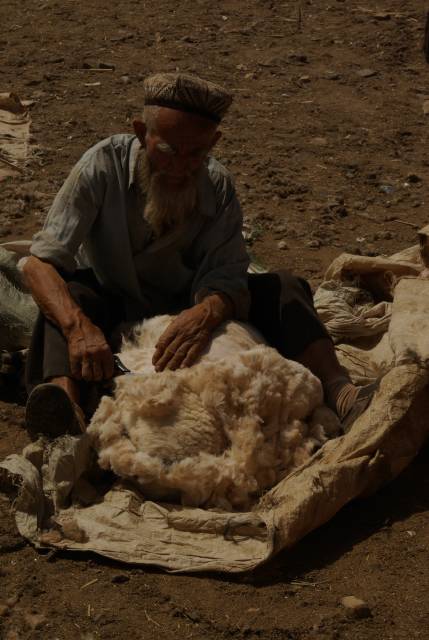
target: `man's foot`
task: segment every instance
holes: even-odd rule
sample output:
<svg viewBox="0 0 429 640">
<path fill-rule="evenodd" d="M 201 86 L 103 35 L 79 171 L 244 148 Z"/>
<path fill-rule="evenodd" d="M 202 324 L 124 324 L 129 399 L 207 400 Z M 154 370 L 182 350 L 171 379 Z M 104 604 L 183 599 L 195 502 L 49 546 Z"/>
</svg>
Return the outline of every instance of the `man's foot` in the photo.
<svg viewBox="0 0 429 640">
<path fill-rule="evenodd" d="M 358 393 L 352 405 L 345 415 L 342 417 L 341 422 L 342 429 L 344 433 L 348 433 L 356 420 L 363 414 L 370 404 L 375 392 L 378 389 L 379 383 L 378 381 L 371 384 L 360 387 L 358 387 Z"/>
<path fill-rule="evenodd" d="M 25 421 L 28 432 L 33 436 L 44 435 L 51 438 L 55 438 L 66 433 L 73 435 L 78 435 L 82 433 L 86 430 L 84 415 L 79 406 L 73 401 L 62 387 L 52 383 L 44 383 L 35 387 L 31 392 L 27 400 Z"/>
</svg>

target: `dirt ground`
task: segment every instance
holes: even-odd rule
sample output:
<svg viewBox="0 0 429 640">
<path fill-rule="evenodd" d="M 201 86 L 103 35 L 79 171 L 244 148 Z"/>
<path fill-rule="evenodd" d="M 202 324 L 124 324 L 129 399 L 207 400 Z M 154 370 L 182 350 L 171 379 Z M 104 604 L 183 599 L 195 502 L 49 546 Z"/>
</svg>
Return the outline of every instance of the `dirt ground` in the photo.
<svg viewBox="0 0 429 640">
<path fill-rule="evenodd" d="M 391 253 L 414 243 L 416 229 L 426 224 L 428 150 L 423 102 L 429 97 L 428 68 L 422 54 L 424 15 L 422 0 L 246 0 L 184 0 L 180 2 L 128 0 L 113 4 L 92 0 L 0 0 L 0 91 L 14 90 L 23 99 L 35 100 L 32 108 L 34 153 L 23 176 L 0 184 L 0 241 L 30 237 L 43 221 L 53 197 L 71 167 L 88 146 L 113 133 L 130 131 L 132 118 L 140 113 L 141 80 L 150 72 L 179 70 L 193 72 L 227 85 L 235 92 L 235 103 L 225 123 L 217 157 L 233 171 L 247 220 L 252 253 L 265 265 L 288 267 L 317 285 L 331 259 L 345 250 L 361 254 Z M 400 478 L 373 497 L 352 504 L 293 549 L 282 554 L 254 574 L 234 577 L 170 575 L 154 570 L 120 566 L 95 557 L 38 553 L 17 535 L 7 500 L 0 497 L 0 639 L 80 639 L 236 638 L 350 640 L 429 638 L 429 483 L 427 471 L 429 456 L 427 448 Z M 21 449 L 27 440 L 23 426 L 23 407 L 10 401 L 0 402 L 0 458 Z M 372 615 L 363 619 L 350 618 L 338 601 L 349 594 L 366 600 Z M 112 64 L 113 69 L 92 72 L 85 65 Z"/>
</svg>

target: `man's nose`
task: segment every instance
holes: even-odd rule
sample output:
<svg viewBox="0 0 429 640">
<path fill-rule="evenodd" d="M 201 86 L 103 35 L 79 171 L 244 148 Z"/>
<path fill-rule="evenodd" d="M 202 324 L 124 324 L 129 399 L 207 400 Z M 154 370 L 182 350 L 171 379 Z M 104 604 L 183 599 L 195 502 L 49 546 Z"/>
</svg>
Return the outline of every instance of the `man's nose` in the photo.
<svg viewBox="0 0 429 640">
<path fill-rule="evenodd" d="M 192 173 L 194 169 L 193 163 L 191 158 L 187 156 L 178 154 L 178 155 L 171 159 L 171 171 L 174 175 L 183 177 L 188 175 Z"/>
</svg>

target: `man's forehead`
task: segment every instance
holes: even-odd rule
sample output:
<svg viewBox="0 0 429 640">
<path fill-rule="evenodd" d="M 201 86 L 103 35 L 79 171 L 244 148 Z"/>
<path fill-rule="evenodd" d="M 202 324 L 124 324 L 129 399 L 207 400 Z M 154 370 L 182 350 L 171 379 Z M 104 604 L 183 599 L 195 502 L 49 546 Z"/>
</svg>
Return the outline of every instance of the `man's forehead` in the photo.
<svg viewBox="0 0 429 640">
<path fill-rule="evenodd" d="M 217 129 L 217 125 L 204 117 L 198 115 L 162 107 L 157 111 L 156 118 L 156 135 L 167 143 L 177 141 L 189 142 L 193 140 L 196 144 L 199 140 L 203 144 L 211 140 Z"/>
</svg>

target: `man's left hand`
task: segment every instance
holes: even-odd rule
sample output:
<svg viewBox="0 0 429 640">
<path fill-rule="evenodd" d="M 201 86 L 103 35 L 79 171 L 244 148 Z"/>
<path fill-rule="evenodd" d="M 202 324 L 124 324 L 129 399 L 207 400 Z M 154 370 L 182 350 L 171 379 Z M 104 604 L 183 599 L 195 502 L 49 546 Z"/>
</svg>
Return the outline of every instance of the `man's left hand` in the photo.
<svg viewBox="0 0 429 640">
<path fill-rule="evenodd" d="M 156 348 L 152 362 L 157 372 L 166 369 L 174 370 L 191 366 L 196 360 L 210 341 L 214 329 L 224 321 L 232 317 L 232 304 L 228 297 L 223 294 L 214 293 L 195 306 L 180 313 L 170 324 L 157 342 Z"/>
</svg>

